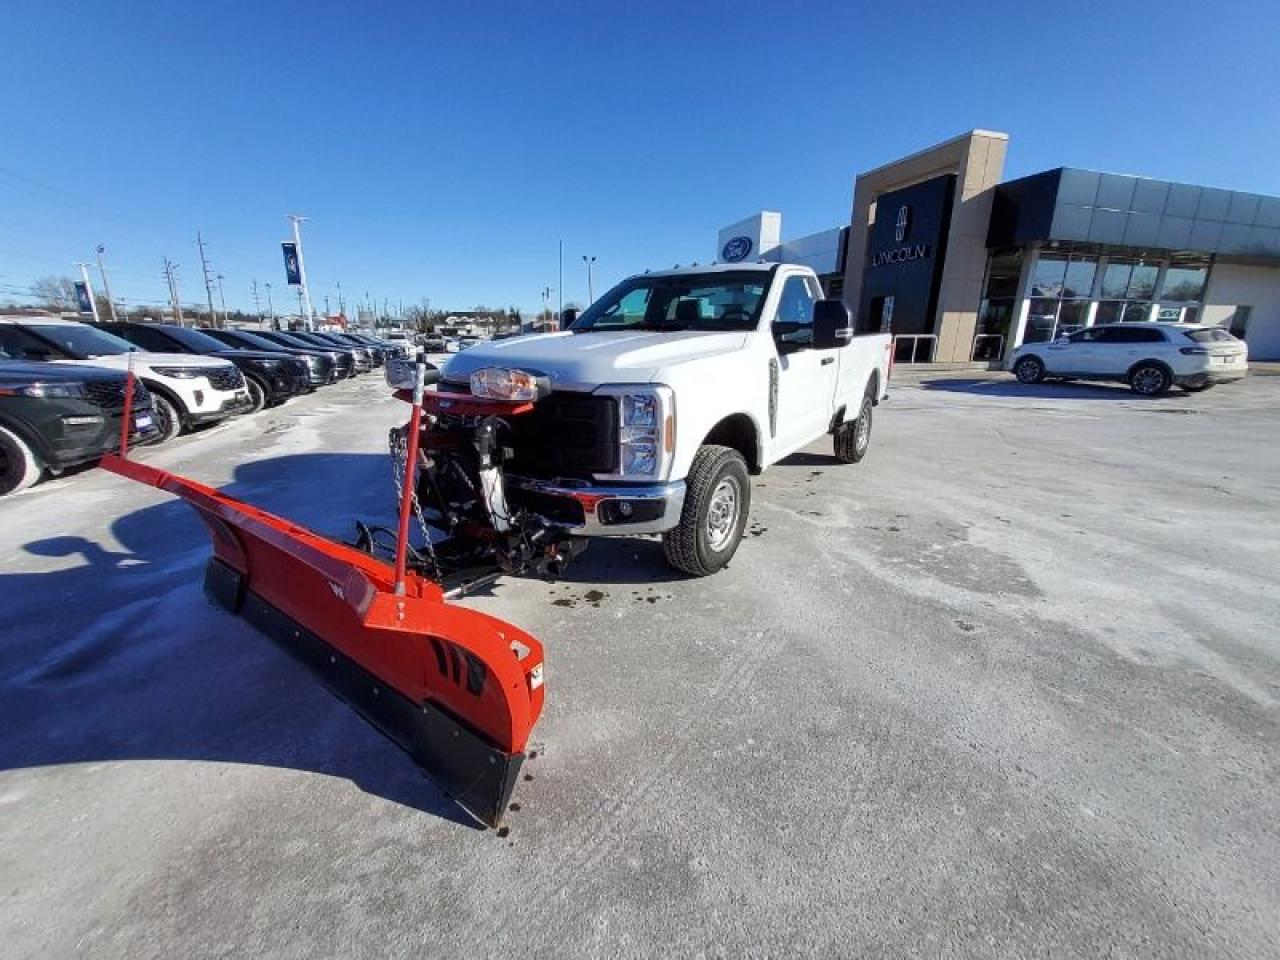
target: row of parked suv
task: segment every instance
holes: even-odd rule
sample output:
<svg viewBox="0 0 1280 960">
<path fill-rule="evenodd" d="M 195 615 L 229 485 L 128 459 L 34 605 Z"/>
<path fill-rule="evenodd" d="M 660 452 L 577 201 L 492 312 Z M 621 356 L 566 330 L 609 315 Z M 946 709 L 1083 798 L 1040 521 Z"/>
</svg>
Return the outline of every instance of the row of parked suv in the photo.
<svg viewBox="0 0 1280 960">
<path fill-rule="evenodd" d="M 178 325 L 129 322 L 83 322 L 43 316 L 0 317 L 0 495 L 24 489 L 42 477 L 96 459 L 119 446 L 123 425 L 126 373 L 131 369 L 135 378 L 130 442 L 161 443 L 200 425 L 255 412 L 299 394 L 366 372 L 408 349 L 361 333 L 196 329 Z"/>
</svg>

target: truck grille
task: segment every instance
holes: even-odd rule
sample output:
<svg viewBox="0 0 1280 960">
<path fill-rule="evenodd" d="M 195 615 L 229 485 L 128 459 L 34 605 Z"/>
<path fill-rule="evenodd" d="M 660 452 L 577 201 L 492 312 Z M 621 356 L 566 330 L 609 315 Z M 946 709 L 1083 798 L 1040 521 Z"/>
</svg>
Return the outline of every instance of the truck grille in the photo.
<svg viewBox="0 0 1280 960">
<path fill-rule="evenodd" d="M 240 371 L 233 365 L 211 369 L 207 375 L 213 389 L 227 391 L 237 390 L 243 387 L 244 382 Z"/>
<path fill-rule="evenodd" d="M 103 380 L 90 380 L 85 383 L 86 397 L 92 404 L 107 410 L 123 409 L 125 393 L 125 380 Z M 134 380 L 133 402 L 135 406 L 149 407 L 151 403 L 151 395 L 141 381 Z"/>
<path fill-rule="evenodd" d="M 530 413 L 508 419 L 511 429 L 508 439 L 504 436 L 504 445 L 514 449 L 516 456 L 506 464 L 511 473 L 538 478 L 564 477 L 588 479 L 592 474 L 617 472 L 618 463 L 618 415 L 615 398 L 560 391 L 538 401 Z"/>
</svg>

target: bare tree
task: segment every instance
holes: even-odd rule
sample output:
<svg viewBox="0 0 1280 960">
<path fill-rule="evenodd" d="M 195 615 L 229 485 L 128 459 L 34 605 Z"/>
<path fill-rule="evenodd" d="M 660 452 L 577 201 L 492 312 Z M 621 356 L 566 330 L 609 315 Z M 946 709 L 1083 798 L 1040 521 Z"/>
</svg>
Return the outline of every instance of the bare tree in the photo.
<svg viewBox="0 0 1280 960">
<path fill-rule="evenodd" d="M 58 310 L 68 310 L 76 308 L 78 304 L 75 287 L 75 282 L 71 277 L 47 276 L 35 280 L 31 286 L 32 293 L 40 302 L 45 307 Z"/>
</svg>

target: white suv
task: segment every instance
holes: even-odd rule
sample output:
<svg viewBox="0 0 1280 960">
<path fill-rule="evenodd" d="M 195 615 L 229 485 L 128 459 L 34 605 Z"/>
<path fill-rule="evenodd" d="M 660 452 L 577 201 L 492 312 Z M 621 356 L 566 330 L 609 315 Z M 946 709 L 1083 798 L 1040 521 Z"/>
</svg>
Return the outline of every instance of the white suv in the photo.
<svg viewBox="0 0 1280 960">
<path fill-rule="evenodd" d="M 179 353 L 156 353 L 140 351 L 135 344 L 82 323 L 49 317 L 0 317 L 0 351 L 16 359 L 95 366 L 124 371 L 131 365 L 135 375 L 152 393 L 153 411 L 160 440 L 166 440 L 195 425 L 210 422 L 253 409 L 253 403 L 240 370 L 225 360 Z"/>
<path fill-rule="evenodd" d="M 1155 397 L 1176 385 L 1188 391 L 1202 391 L 1216 384 L 1240 379 L 1247 375 L 1247 345 L 1220 327 L 1169 323 L 1131 322 L 1092 326 L 1050 342 L 1023 344 L 1013 353 L 1009 367 L 1020 382 L 1030 384 L 1049 378 L 1068 380 L 1114 380 L 1127 382 L 1136 394 Z"/>
</svg>

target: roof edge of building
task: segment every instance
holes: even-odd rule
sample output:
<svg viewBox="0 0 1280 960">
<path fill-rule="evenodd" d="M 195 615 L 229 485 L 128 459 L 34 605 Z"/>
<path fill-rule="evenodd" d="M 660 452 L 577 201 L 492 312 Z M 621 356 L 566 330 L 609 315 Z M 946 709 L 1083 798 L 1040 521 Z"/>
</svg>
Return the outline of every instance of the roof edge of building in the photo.
<svg viewBox="0 0 1280 960">
<path fill-rule="evenodd" d="M 906 155 L 861 172 L 856 175 L 857 179 L 868 176 L 907 162 L 963 140 L 978 137 L 1008 141 L 1009 137 L 1007 133 L 979 128 L 975 128 Z"/>
</svg>

